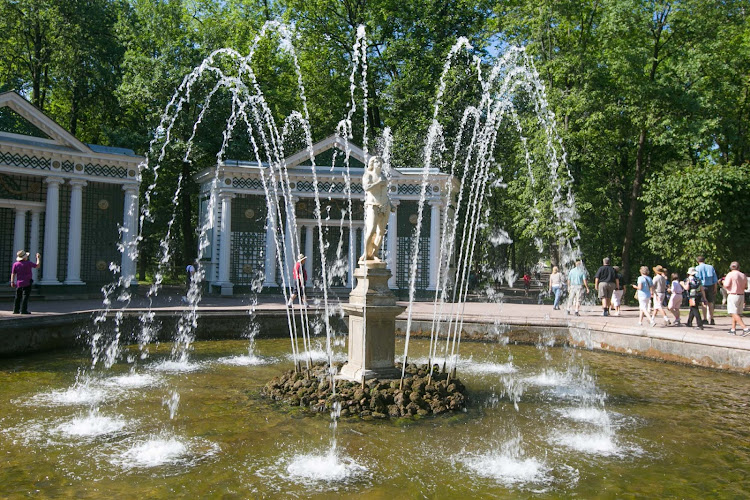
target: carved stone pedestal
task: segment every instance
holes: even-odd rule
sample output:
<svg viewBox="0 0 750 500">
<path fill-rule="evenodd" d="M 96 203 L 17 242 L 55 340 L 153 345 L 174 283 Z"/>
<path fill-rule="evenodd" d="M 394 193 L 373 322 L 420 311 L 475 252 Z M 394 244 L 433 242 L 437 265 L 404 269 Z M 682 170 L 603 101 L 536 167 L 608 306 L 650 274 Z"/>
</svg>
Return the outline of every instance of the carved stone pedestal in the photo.
<svg viewBox="0 0 750 500">
<path fill-rule="evenodd" d="M 366 270 L 362 261 L 353 276 L 357 279 L 357 285 L 350 295 L 349 303 L 342 306 L 349 317 L 348 362 L 342 368 L 338 378 L 355 381 L 371 378 L 387 379 L 400 377 L 400 371 L 394 367 L 395 345 L 395 318 L 404 311 L 405 307 L 396 305 L 396 297 L 387 285 L 392 274 L 384 262 L 368 261 Z"/>
</svg>

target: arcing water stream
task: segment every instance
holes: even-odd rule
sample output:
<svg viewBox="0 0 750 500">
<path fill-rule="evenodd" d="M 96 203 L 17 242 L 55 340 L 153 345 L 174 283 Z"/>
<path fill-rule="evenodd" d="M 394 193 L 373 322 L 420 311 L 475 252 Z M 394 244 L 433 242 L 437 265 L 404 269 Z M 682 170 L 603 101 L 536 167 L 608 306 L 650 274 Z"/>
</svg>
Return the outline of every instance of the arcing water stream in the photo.
<svg viewBox="0 0 750 500">
<path fill-rule="evenodd" d="M 343 176 L 347 207 L 338 219 L 341 237 L 334 262 L 327 262 L 327 243 L 324 238 L 324 223 L 331 221 L 331 214 L 320 211 L 326 193 L 319 191 L 318 172 L 324 165 L 316 165 L 303 74 L 298 64 L 291 29 L 277 22 L 269 22 L 255 39 L 246 57 L 230 49 L 218 49 L 186 76 L 166 107 L 139 176 L 149 175 L 154 179 L 144 190 L 139 235 L 129 235 L 120 250 L 136 255 L 145 227 L 154 221 L 152 202 L 167 153 L 175 140 L 176 124 L 184 118 L 186 104 L 198 103 L 201 110 L 192 127 L 182 161 L 190 163 L 194 139 L 202 130 L 206 114 L 220 97 L 230 104 L 215 164 L 213 186 L 218 188 L 228 148 L 238 143 L 263 169 L 261 178 L 267 205 L 267 223 L 272 235 L 285 303 L 289 300 L 295 256 L 300 253 L 294 194 L 286 162 L 290 141 L 303 136 L 311 168 L 318 250 L 321 262 L 316 288 L 322 298 L 316 316 L 309 312 L 300 293 L 296 306 L 285 309 L 293 360 L 298 369 L 310 368 L 314 351 L 314 332 L 325 333 L 325 354 L 333 380 L 336 339 L 330 319 L 338 310 L 329 293 L 334 280 L 352 272 L 355 263 L 346 261 L 341 251 L 345 227 L 351 239 L 354 232 L 349 144 L 353 139 L 355 113 L 362 112 L 364 133 L 361 143 L 368 154 L 367 113 L 367 42 L 364 27 L 357 31 L 350 82 L 350 106 L 336 131 L 345 143 Z M 441 121 L 445 93 L 450 91 L 448 77 L 460 55 L 473 53 L 468 40 L 460 38 L 447 56 L 436 94 L 432 120 L 424 145 L 420 195 L 409 269 L 409 302 L 403 360 L 408 361 L 418 267 L 428 257 L 437 268 L 437 281 L 433 298 L 432 333 L 426 357 L 431 369 L 437 360 L 454 375 L 458 368 L 469 372 L 477 367 L 459 359 L 464 312 L 480 229 L 487 226 L 486 200 L 502 187 L 502 167 L 497 157 L 498 134 L 502 126 L 517 130 L 531 185 L 540 191 L 549 191 L 556 245 L 563 250 L 561 268 L 568 267 L 578 254 L 575 201 L 571 189 L 572 179 L 543 85 L 524 49 L 510 48 L 491 65 L 473 55 L 471 67 L 481 93 L 476 103 L 467 102 L 457 137 L 447 141 Z M 164 383 L 161 373 L 177 373 L 162 399 L 172 421 L 178 418 L 182 386 L 191 383 L 189 373 L 205 369 L 190 359 L 197 328 L 205 269 L 199 263 L 210 243 L 209 232 L 218 224 L 226 224 L 228 202 L 211 189 L 206 218 L 199 229 L 198 268 L 190 283 L 169 356 L 157 366 L 135 366 L 148 360 L 157 327 L 150 307 L 140 313 L 139 350 L 127 356 L 131 380 L 141 380 L 147 386 Z M 260 42 L 275 36 L 294 63 L 301 109 L 290 113 L 281 125 L 276 121 L 253 67 L 253 57 Z M 91 373 L 101 362 L 107 370 L 118 364 L 123 353 L 122 335 L 123 316 L 131 301 L 129 285 L 135 276 L 124 275 L 113 265 L 116 281 L 104 289 L 104 308 L 95 321 L 96 332 L 91 335 Z M 443 243 L 437 256 L 420 255 L 419 241 L 423 230 L 424 208 L 432 172 L 447 171 L 461 179 L 456 194 L 448 187 L 449 206 L 440 208 L 440 232 Z M 206 457 L 216 452 L 209 441 L 182 443 L 173 431 L 164 429 L 125 451 L 124 460 L 148 462 L 149 444 L 181 457 L 190 446 L 206 450 Z M 147 296 L 150 302 L 157 297 L 173 257 L 171 241 L 185 179 L 180 177 L 173 199 L 174 210 L 160 245 L 159 266 Z M 533 106 L 544 143 L 542 159 L 534 157 L 516 110 L 516 100 L 521 92 Z M 73 390 L 90 395 L 91 408 L 85 419 L 101 421 L 97 391 L 101 380 L 89 374 L 79 379 Z M 338 454 L 335 433 L 339 412 L 334 408 L 332 415 L 334 433 L 329 450 L 320 455 L 359 472 L 367 468 Z M 384 172 L 389 183 L 395 166 L 391 164 L 392 136 L 387 128 L 378 142 L 378 152 L 385 159 Z M 517 407 L 525 382 L 511 378 L 503 392 Z M 535 196 L 529 215 L 532 227 L 541 229 L 541 197 Z M 117 433 L 124 427 L 120 418 L 93 427 Z M 274 360 L 257 358 L 251 348 L 246 366 Z M 518 457 L 518 440 L 502 456 Z M 252 289 L 256 292 L 261 288 L 264 276 L 258 275 Z M 588 403 L 580 411 L 605 411 Z M 539 170 L 548 172 L 548 185 L 538 177 Z M 464 462 L 469 469 L 476 467 L 470 458 Z M 219 207 L 220 221 L 212 218 Z M 363 93 L 358 107 L 356 91 Z M 331 171 L 338 160 L 334 154 Z"/>
</svg>

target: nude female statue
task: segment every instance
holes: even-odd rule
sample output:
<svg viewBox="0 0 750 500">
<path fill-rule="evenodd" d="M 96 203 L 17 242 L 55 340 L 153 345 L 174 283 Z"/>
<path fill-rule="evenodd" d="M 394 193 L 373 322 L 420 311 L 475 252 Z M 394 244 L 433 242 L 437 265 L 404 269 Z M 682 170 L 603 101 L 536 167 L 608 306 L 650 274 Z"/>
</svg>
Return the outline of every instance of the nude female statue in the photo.
<svg viewBox="0 0 750 500">
<path fill-rule="evenodd" d="M 383 159 L 377 155 L 369 160 L 367 168 L 363 177 L 363 188 L 365 192 L 365 211 L 364 218 L 365 222 L 364 237 L 365 242 L 363 254 L 359 261 L 366 260 L 380 262 L 378 255 L 385 233 L 389 215 L 393 208 L 389 199 L 387 181 L 382 175 Z"/>
</svg>

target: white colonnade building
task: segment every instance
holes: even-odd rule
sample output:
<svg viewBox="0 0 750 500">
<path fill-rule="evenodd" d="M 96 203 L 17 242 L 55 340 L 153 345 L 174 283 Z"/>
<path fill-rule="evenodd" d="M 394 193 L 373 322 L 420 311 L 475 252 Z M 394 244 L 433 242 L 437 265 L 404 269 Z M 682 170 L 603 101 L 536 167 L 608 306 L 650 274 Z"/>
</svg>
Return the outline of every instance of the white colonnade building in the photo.
<svg viewBox="0 0 750 500">
<path fill-rule="evenodd" d="M 364 221 L 362 178 L 369 156 L 359 147 L 336 136 L 331 136 L 313 145 L 315 176 L 309 151 L 305 149 L 286 158 L 289 192 L 283 197 L 278 172 L 276 190 L 269 182 L 271 171 L 269 165 L 255 162 L 226 160 L 218 169 L 207 169 L 196 175 L 200 188 L 200 225 L 208 228 L 201 256 L 211 290 L 226 295 L 248 291 L 278 291 L 284 281 L 281 276 L 293 265 L 298 253 L 306 254 L 307 286 L 320 288 L 322 275 L 320 233 L 322 229 L 327 271 L 331 287 L 351 288 L 353 272 L 362 253 Z M 389 192 L 395 211 L 390 214 L 382 254 L 393 274 L 389 284 L 393 290 L 408 290 L 423 175 L 422 168 L 392 168 L 389 177 Z M 423 291 L 435 290 L 438 282 L 438 258 L 440 254 L 442 225 L 452 212 L 448 197 L 454 198 L 458 191 L 458 180 L 433 168 L 429 174 L 421 225 L 419 260 L 417 265 L 416 288 Z M 321 222 L 315 217 L 316 187 L 319 195 Z M 268 209 L 268 198 L 273 206 L 281 206 L 282 218 L 272 217 L 277 211 Z M 288 210 L 293 210 L 295 224 L 287 224 Z M 351 218 L 349 214 L 349 194 L 351 199 Z M 346 150 L 349 154 L 346 167 Z"/>
<path fill-rule="evenodd" d="M 0 94 L 0 270 L 9 274 L 18 250 L 23 249 L 31 253 L 30 260 L 38 252 L 42 254 L 42 267 L 34 274 L 35 285 L 42 286 L 44 296 L 98 291 L 102 284 L 112 282 L 111 262 L 121 265 L 123 275 L 135 277 L 135 261 L 128 251 L 121 255 L 118 243 L 131 247 L 137 234 L 139 181 L 138 166 L 143 159 L 128 149 L 84 144 L 14 91 Z"/>
</svg>

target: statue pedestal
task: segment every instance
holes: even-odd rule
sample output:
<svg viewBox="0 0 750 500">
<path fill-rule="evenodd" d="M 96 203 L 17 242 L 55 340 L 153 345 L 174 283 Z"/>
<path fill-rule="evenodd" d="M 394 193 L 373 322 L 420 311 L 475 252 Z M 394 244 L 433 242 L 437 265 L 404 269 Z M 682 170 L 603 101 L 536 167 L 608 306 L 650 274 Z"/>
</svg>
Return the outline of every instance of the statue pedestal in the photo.
<svg viewBox="0 0 750 500">
<path fill-rule="evenodd" d="M 350 295 L 349 303 L 341 306 L 349 317 L 348 362 L 342 367 L 339 378 L 358 382 L 368 378 L 399 378 L 401 372 L 394 366 L 395 346 L 395 318 L 404 311 L 405 307 L 397 305 L 395 296 L 388 286 L 391 273 L 384 262 L 367 261 L 367 270 L 361 261 L 353 276 L 357 279 L 357 285 Z"/>
</svg>

